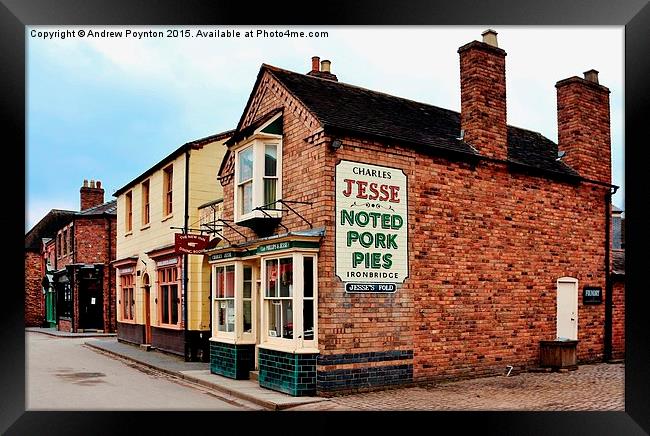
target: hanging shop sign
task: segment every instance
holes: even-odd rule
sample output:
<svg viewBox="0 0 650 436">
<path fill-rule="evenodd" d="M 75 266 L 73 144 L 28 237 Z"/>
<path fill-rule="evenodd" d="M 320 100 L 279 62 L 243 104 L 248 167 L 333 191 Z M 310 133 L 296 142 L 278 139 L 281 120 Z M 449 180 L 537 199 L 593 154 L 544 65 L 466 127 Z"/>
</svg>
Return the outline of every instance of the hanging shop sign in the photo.
<svg viewBox="0 0 650 436">
<path fill-rule="evenodd" d="M 399 169 L 342 160 L 336 166 L 336 274 L 343 282 L 364 284 L 369 290 L 351 290 L 346 286 L 346 292 L 395 292 L 374 285 L 389 283 L 400 284 L 408 277 L 407 226 L 408 201 L 407 196 L 407 178 L 405 173 Z"/>
<path fill-rule="evenodd" d="M 587 287 L 587 286 L 583 288 L 583 304 L 602 304 L 602 287 Z"/>
<path fill-rule="evenodd" d="M 202 254 L 209 242 L 209 235 L 187 234 L 177 233 L 175 235 L 175 253 L 192 254 Z"/>
</svg>

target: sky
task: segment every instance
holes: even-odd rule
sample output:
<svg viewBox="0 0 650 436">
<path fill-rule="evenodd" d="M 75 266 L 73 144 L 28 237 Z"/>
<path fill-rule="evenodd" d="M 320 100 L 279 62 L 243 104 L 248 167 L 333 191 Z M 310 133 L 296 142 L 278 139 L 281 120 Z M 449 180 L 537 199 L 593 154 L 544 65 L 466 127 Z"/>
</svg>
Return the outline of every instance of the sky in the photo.
<svg viewBox="0 0 650 436">
<path fill-rule="evenodd" d="M 26 28 L 27 53 L 26 68 L 27 99 L 26 188 L 25 232 L 52 209 L 79 210 L 79 191 L 84 179 L 101 180 L 107 202 L 117 191 L 184 143 L 235 128 L 249 96 L 262 62 L 303 74 L 311 70 L 311 56 L 331 60 L 331 71 L 343 82 L 460 112 L 459 47 L 473 40 L 482 40 L 481 33 L 489 27 L 497 31 L 498 46 L 506 51 L 507 124 L 537 131 L 557 143 L 557 108 L 555 82 L 593 69 L 599 71 L 599 83 L 609 88 L 612 147 L 612 183 L 621 187 L 612 199 L 617 208 L 625 209 L 624 168 L 624 26 L 486 26 L 264 26 L 103 26 L 35 26 Z M 198 32 L 239 31 L 239 36 L 199 37 Z M 259 35 L 263 31 L 305 32 L 306 37 Z M 88 31 L 123 31 L 123 36 L 88 36 Z M 327 36 L 309 37 L 308 32 L 326 32 Z M 161 37 L 142 35 L 150 31 L 163 32 Z"/>
</svg>

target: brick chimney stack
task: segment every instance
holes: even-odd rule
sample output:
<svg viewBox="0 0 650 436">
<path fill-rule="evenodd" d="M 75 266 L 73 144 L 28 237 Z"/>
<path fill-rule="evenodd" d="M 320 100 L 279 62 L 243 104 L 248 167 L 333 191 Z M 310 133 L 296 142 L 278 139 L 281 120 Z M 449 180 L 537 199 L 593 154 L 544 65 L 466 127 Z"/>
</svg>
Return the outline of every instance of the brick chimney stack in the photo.
<svg viewBox="0 0 650 436">
<path fill-rule="evenodd" d="M 80 189 L 80 210 L 83 211 L 92 207 L 100 205 L 104 203 L 104 190 L 101 186 L 101 182 L 99 181 L 90 180 L 90 182 L 84 178 L 83 185 Z"/>
<path fill-rule="evenodd" d="M 320 57 L 316 56 L 312 56 L 312 70 L 305 74 L 312 76 L 318 77 L 334 81 L 338 81 L 337 76 L 331 73 L 331 61 L 325 60 L 320 61 Z"/>
<path fill-rule="evenodd" d="M 505 160 L 508 154 L 507 143 L 505 61 L 506 52 L 497 45 L 496 31 L 489 29 L 482 33 L 483 42 L 473 41 L 459 48 L 460 62 L 461 97 L 461 126 L 463 141 L 471 145 L 483 155 Z"/>
<path fill-rule="evenodd" d="M 607 183 L 611 183 L 611 147 L 610 126 L 609 89 L 599 84 L 598 79 L 598 71 L 592 69 L 584 73 L 584 79 L 576 76 L 556 82 L 557 96 L 558 138 L 558 149 L 567 153 L 561 160 L 578 172 L 582 177 Z"/>
</svg>

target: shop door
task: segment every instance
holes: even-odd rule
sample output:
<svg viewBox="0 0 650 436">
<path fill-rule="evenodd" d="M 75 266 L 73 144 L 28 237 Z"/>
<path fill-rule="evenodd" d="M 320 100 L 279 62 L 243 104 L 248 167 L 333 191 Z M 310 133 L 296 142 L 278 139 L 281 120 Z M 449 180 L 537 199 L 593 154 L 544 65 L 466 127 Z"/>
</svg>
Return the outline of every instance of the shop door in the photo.
<svg viewBox="0 0 650 436">
<path fill-rule="evenodd" d="M 46 320 L 48 324 L 48 327 L 56 327 L 56 302 L 54 289 L 52 287 L 48 287 L 46 291 Z"/>
<path fill-rule="evenodd" d="M 79 328 L 84 329 L 103 329 L 103 308 L 102 289 L 99 280 L 95 279 L 87 280 L 79 280 Z"/>
<path fill-rule="evenodd" d="M 566 277 L 557 280 L 557 323 L 556 325 L 557 331 L 556 337 L 573 340 L 577 340 L 578 327 L 578 284 L 576 279 Z"/>
</svg>

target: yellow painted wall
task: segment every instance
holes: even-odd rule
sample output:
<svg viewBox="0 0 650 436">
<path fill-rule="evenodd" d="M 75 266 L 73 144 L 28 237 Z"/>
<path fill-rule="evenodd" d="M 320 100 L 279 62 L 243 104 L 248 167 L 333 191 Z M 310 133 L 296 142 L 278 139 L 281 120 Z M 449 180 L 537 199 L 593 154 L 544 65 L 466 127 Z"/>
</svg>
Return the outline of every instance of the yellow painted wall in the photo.
<svg viewBox="0 0 650 436">
<path fill-rule="evenodd" d="M 174 234 L 182 231 L 171 227 L 184 227 L 184 215 L 185 153 L 168 162 L 173 164 L 173 214 L 169 217 L 163 217 L 163 168 L 152 172 L 148 176 L 150 183 L 150 224 L 142 226 L 142 182 L 130 185 L 133 201 L 133 228 L 130 234 L 126 234 L 126 191 L 117 197 L 117 260 L 133 256 L 140 257 L 135 269 L 142 272 L 140 276 L 135 275 L 135 323 L 145 324 L 142 279 L 145 272 L 149 274 L 151 285 L 151 325 L 158 325 L 157 306 L 155 300 L 158 288 L 155 262 L 144 253 L 174 243 Z M 222 187 L 216 178 L 218 169 L 226 150 L 224 145 L 225 139 L 207 144 L 202 149 L 190 151 L 189 196 L 189 228 L 199 228 L 199 217 L 198 206 L 222 197 Z M 202 255 L 188 255 L 188 329 L 193 330 L 210 330 L 209 276 L 210 270 Z M 121 290 L 117 289 L 117 299 L 120 300 Z"/>
</svg>

